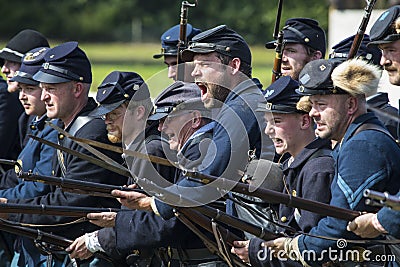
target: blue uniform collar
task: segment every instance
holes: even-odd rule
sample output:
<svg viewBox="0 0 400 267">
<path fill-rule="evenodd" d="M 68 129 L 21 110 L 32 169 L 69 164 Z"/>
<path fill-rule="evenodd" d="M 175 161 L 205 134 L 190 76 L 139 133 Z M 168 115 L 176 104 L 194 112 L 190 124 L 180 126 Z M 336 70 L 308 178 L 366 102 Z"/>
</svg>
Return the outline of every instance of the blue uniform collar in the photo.
<svg viewBox="0 0 400 267">
<path fill-rule="evenodd" d="M 240 83 L 230 91 L 225 101 L 225 103 L 231 100 L 244 93 L 252 93 L 253 89 L 254 91 L 254 93 L 259 94 L 260 92 L 260 90 L 253 80 L 249 79 L 246 80 Z"/>
</svg>

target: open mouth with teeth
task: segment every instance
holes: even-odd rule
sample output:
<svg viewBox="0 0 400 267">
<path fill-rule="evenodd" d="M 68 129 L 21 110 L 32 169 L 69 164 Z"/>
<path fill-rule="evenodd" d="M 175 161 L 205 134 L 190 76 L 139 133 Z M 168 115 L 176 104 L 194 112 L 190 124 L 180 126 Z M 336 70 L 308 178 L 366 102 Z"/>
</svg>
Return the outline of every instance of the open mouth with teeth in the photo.
<svg viewBox="0 0 400 267">
<path fill-rule="evenodd" d="M 208 91 L 207 85 L 204 83 L 200 82 L 196 82 L 196 84 L 197 84 L 201 91 L 201 98 L 203 102 L 207 97 Z"/>
</svg>

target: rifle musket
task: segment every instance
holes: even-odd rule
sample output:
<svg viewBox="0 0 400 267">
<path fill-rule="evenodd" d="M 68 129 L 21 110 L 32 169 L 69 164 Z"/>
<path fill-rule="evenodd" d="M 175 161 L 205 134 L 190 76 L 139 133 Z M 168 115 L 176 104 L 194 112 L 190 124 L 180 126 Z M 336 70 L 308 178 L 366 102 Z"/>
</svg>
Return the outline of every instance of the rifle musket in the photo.
<svg viewBox="0 0 400 267">
<path fill-rule="evenodd" d="M 261 188 L 257 188 L 241 183 L 224 178 L 207 175 L 196 172 L 191 172 L 187 171 L 186 176 L 200 179 L 199 183 L 203 179 L 207 179 L 211 181 L 216 181 L 220 186 L 222 185 L 230 188 L 230 191 L 236 192 L 252 196 L 258 197 L 270 203 L 278 203 L 316 213 L 326 216 L 334 217 L 335 218 L 350 221 L 361 215 L 360 211 L 351 210 L 333 206 L 320 202 L 293 196 L 276 191 Z M 214 183 L 209 183 L 215 186 L 218 186 Z"/>
<path fill-rule="evenodd" d="M 23 169 L 22 168 L 22 167 L 20 163 L 16 160 L 0 159 L 0 164 L 12 165 L 15 166 L 16 172 L 17 172 Z"/>
</svg>

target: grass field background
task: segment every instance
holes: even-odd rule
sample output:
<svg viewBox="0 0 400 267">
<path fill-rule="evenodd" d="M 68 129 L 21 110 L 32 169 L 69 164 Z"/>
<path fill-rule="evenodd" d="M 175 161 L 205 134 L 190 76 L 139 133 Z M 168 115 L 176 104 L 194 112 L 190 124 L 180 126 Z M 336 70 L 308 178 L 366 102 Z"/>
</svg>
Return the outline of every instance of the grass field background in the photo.
<svg viewBox="0 0 400 267">
<path fill-rule="evenodd" d="M 148 43 L 143 44 L 111 43 L 96 44 L 90 43 L 81 43 L 80 46 L 87 54 L 92 64 L 93 77 L 92 92 L 96 91 L 98 86 L 106 76 L 106 75 L 115 70 L 124 71 L 134 71 L 138 73 L 148 82 L 152 97 L 157 96 L 159 92 L 172 82 L 167 76 L 167 69 L 162 58 L 154 60 L 152 56 L 160 51 L 160 44 L 156 43 L 152 44 Z M 273 65 L 274 55 L 274 51 L 266 49 L 262 46 L 251 47 L 253 58 L 253 77 L 257 77 L 263 84 L 265 89 L 270 84 L 271 74 L 271 70 Z M 58 44 L 57 42 L 50 42 L 53 47 Z"/>
</svg>

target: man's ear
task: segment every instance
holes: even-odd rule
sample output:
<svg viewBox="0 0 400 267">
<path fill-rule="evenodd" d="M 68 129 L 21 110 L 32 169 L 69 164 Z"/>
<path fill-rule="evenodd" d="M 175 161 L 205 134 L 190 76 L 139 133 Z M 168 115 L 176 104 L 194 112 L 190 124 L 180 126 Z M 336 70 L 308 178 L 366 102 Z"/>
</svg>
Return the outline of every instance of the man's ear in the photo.
<svg viewBox="0 0 400 267">
<path fill-rule="evenodd" d="M 308 115 L 310 114 L 302 114 L 301 117 L 301 129 L 307 129 L 311 127 L 312 125 L 312 120 L 310 116 Z"/>
<path fill-rule="evenodd" d="M 79 98 L 82 93 L 84 93 L 85 90 L 83 84 L 80 82 L 74 82 L 73 85 L 73 92 L 75 97 L 78 98 Z"/>
<path fill-rule="evenodd" d="M 312 60 L 322 59 L 322 52 L 317 50 L 317 51 L 314 52 L 312 56 Z"/>
<path fill-rule="evenodd" d="M 197 129 L 200 128 L 201 124 L 201 120 L 202 116 L 201 117 L 201 112 L 196 110 L 197 111 L 193 111 L 193 116 L 191 120 L 191 126 L 193 129 Z"/>
<path fill-rule="evenodd" d="M 350 96 L 347 100 L 346 102 L 348 111 L 346 112 L 351 115 L 352 115 L 358 111 L 359 107 L 359 102 L 358 98 L 354 96 Z"/>
<path fill-rule="evenodd" d="M 231 74 L 235 74 L 240 71 L 239 70 L 241 65 L 241 60 L 238 58 L 234 58 L 230 61 L 229 66 L 231 67 L 230 70 Z"/>
<path fill-rule="evenodd" d="M 135 111 L 135 114 L 138 119 L 138 120 L 142 120 L 144 118 L 145 114 L 145 110 L 144 106 L 138 106 Z"/>
</svg>

